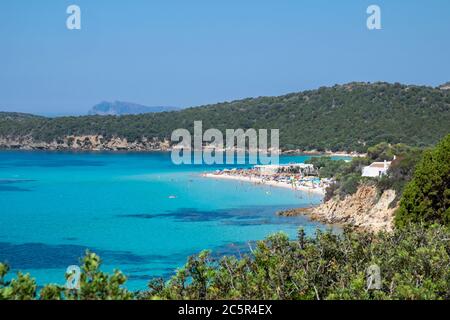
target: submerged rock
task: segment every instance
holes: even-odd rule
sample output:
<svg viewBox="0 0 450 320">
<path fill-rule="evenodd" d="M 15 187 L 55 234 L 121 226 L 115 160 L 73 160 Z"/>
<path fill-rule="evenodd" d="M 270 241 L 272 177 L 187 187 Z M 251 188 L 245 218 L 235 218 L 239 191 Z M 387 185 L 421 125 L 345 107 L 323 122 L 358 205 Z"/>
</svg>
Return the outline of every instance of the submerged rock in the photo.
<svg viewBox="0 0 450 320">
<path fill-rule="evenodd" d="M 280 216 L 289 217 L 293 217 L 303 215 L 308 215 L 312 213 L 314 209 L 315 208 L 309 207 L 305 207 L 307 208 L 299 208 L 284 210 L 277 212 L 277 215 Z"/>
</svg>

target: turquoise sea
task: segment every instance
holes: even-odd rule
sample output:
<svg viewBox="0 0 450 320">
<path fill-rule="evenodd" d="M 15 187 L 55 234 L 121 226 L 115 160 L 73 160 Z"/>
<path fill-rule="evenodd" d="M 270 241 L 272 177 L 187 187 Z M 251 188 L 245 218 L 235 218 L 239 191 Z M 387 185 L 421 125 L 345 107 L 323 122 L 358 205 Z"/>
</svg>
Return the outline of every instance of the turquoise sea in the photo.
<svg viewBox="0 0 450 320">
<path fill-rule="evenodd" d="M 320 196 L 289 190 L 233 181 L 219 180 L 200 177 L 201 172 L 216 170 L 224 166 L 173 165 L 169 153 L 81 153 L 13 152 L 0 152 L 0 261 L 7 262 L 14 272 L 18 270 L 31 273 L 40 285 L 47 283 L 64 283 L 64 272 L 69 265 L 78 264 L 86 249 L 98 253 L 104 261 L 103 270 L 110 271 L 117 267 L 129 277 L 127 286 L 131 289 L 145 289 L 148 281 L 155 276 L 168 277 L 185 262 L 187 257 L 204 249 L 210 249 L 216 254 L 239 254 L 247 251 L 250 241 L 262 239 L 274 232 L 283 231 L 295 238 L 298 227 L 303 226 L 308 234 L 313 234 L 317 228 L 327 228 L 303 217 L 287 218 L 275 216 L 277 210 L 314 204 L 321 202 Z M 308 156 L 286 156 L 281 158 L 281 162 L 304 162 Z"/>
</svg>

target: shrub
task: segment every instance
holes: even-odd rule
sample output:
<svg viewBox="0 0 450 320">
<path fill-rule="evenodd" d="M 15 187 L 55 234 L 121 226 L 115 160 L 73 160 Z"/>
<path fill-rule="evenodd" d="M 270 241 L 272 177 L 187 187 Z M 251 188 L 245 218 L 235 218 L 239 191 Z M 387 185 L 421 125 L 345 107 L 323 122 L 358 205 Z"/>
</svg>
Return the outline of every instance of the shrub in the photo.
<svg viewBox="0 0 450 320">
<path fill-rule="evenodd" d="M 400 227 L 404 226 L 411 222 L 415 223 L 419 222 L 427 224 L 441 223 L 450 226 L 450 135 L 448 135 L 432 150 L 425 152 L 414 173 L 413 178 L 406 186 L 400 203 L 400 207 L 396 215 L 396 224 Z"/>
</svg>

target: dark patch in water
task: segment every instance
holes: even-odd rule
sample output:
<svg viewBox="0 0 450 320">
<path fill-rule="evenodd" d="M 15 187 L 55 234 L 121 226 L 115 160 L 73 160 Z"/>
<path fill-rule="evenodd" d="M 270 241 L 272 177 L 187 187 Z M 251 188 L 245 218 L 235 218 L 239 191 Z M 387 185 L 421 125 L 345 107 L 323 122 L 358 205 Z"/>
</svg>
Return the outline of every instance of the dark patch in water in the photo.
<svg viewBox="0 0 450 320">
<path fill-rule="evenodd" d="M 128 274 L 135 273 L 139 273 L 150 272 L 156 269 L 152 268 L 144 267 L 133 267 L 131 268 L 126 268 L 122 270 L 123 272 Z"/>
<path fill-rule="evenodd" d="M 29 192 L 32 190 L 23 188 L 12 186 L 4 186 L 0 185 L 0 192 Z"/>
<path fill-rule="evenodd" d="M 200 222 L 215 221 L 231 219 L 248 220 L 255 219 L 259 219 L 264 216 L 254 213 L 257 211 L 253 209 L 249 210 L 241 209 L 217 210 L 213 210 L 209 211 L 205 210 L 200 210 L 193 208 L 181 208 L 167 213 L 157 214 L 133 214 L 121 215 L 118 217 L 129 218 L 149 219 L 162 218 L 170 218 L 182 222 Z"/>
<path fill-rule="evenodd" d="M 152 219 L 158 217 L 158 215 L 146 214 L 129 214 L 125 215 L 118 215 L 118 217 L 123 218 L 128 218 L 145 219 Z"/>
<path fill-rule="evenodd" d="M 18 183 L 33 182 L 37 180 L 25 179 L 0 179 L 0 184 L 14 184 Z"/>
<path fill-rule="evenodd" d="M 178 221 L 183 222 L 200 222 L 215 221 L 231 219 L 235 218 L 239 214 L 233 210 L 217 210 L 215 211 L 199 210 L 192 208 L 180 208 L 180 209 L 169 213 L 163 214 L 158 215 L 158 217 L 167 218 L 171 218 Z"/>
<path fill-rule="evenodd" d="M 66 237 L 64 238 L 63 239 L 63 240 L 70 241 L 75 241 L 79 239 L 75 237 Z"/>
<path fill-rule="evenodd" d="M 235 219 L 240 220 L 255 220 L 260 218 L 260 216 L 236 216 Z"/>
<path fill-rule="evenodd" d="M 264 220 L 251 220 L 239 221 L 233 220 L 225 221 L 222 223 L 226 225 L 243 226 L 253 226 L 257 225 L 276 224 L 284 224 L 284 222 L 280 222 L 276 223 L 275 221 L 267 219 L 262 219 Z"/>
<path fill-rule="evenodd" d="M 210 211 L 198 210 L 194 208 L 182 208 L 177 210 L 166 213 L 158 214 L 136 214 L 120 215 L 120 217 L 129 218 L 149 219 L 162 218 L 170 218 L 182 222 L 199 222 L 214 221 L 234 218 L 236 215 L 232 211 L 224 210 Z"/>
<path fill-rule="evenodd" d="M 89 160 L 71 160 L 67 159 L 49 160 L 46 159 L 44 160 L 33 159 L 33 161 L 16 161 L 7 165 L 10 167 L 37 167 L 50 168 L 73 167 L 101 167 L 106 165 L 106 163 L 101 161 Z"/>
<path fill-rule="evenodd" d="M 127 274 L 127 279 L 133 281 L 133 280 L 148 281 L 149 281 L 156 277 L 155 276 L 149 275 L 143 275 L 129 274 L 128 276 Z M 124 272 L 125 274 L 127 273 L 125 272 Z"/>
<path fill-rule="evenodd" d="M 15 244 L 6 242 L 0 242 L 0 261 L 8 264 L 15 269 L 42 269 L 65 268 L 70 265 L 80 263 L 80 259 L 85 255 L 86 249 L 96 253 L 101 257 L 105 264 L 117 265 L 121 264 L 124 265 L 147 264 L 152 262 L 167 263 L 176 263 L 183 259 L 185 255 L 178 254 L 168 255 L 140 255 L 125 251 L 116 251 L 96 249 L 78 245 L 49 245 L 38 243 Z"/>
<path fill-rule="evenodd" d="M 153 269 L 148 269 L 145 271 L 138 271 L 126 270 L 122 271 L 127 275 L 128 280 L 134 280 L 149 281 L 156 278 L 163 278 L 164 280 L 168 280 L 177 273 L 175 268 L 151 268 Z M 139 272 L 147 272 L 147 274 L 143 273 L 139 275 Z"/>
<path fill-rule="evenodd" d="M 242 257 L 243 255 L 250 254 L 251 252 L 250 248 L 254 248 L 256 245 L 256 241 L 248 241 L 250 242 L 245 242 L 229 243 L 219 246 L 213 248 L 211 254 L 213 258 L 218 259 L 219 259 L 224 256 L 234 256 L 238 258 Z"/>
<path fill-rule="evenodd" d="M 36 180 L 32 180 L 8 179 L 0 179 L 0 192 L 27 192 L 31 191 L 30 189 L 16 186 L 14 185 L 17 184 L 31 182 L 35 181 Z"/>
<path fill-rule="evenodd" d="M 172 219 L 181 222 L 203 222 L 218 221 L 227 225 L 246 226 L 270 224 L 274 224 L 279 225 L 296 223 L 305 221 L 305 217 L 280 217 L 275 214 L 281 208 L 279 207 L 266 206 L 268 207 L 249 207 L 228 209 L 207 211 L 208 210 L 198 210 L 194 208 L 183 208 L 165 213 L 161 213 L 149 214 L 145 213 L 141 214 L 131 214 L 119 215 L 120 218 L 148 219 L 163 218 Z"/>
</svg>

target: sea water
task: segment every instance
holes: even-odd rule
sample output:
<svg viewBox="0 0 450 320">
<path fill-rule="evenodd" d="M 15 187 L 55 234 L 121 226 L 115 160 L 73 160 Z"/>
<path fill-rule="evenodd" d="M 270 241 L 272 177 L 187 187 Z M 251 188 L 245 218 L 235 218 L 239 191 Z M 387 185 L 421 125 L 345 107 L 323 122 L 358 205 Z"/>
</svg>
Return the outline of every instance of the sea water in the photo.
<svg viewBox="0 0 450 320">
<path fill-rule="evenodd" d="M 54 283 L 63 284 L 65 271 L 69 265 L 78 265 L 87 249 L 100 255 L 103 261 L 102 270 L 109 272 L 118 268 L 128 276 L 127 288 L 144 290 L 149 280 L 155 276 L 169 277 L 184 264 L 188 256 L 199 252 L 204 249 L 210 249 L 216 255 L 245 253 L 255 240 L 261 240 L 273 233 L 281 231 L 294 238 L 300 226 L 310 235 L 325 226 L 302 217 L 280 217 L 275 214 L 279 210 L 317 204 L 322 200 L 320 195 L 242 182 L 201 177 L 201 173 L 219 169 L 224 166 L 173 165 L 169 153 L 67 153 L 45 152 L 0 152 L 0 261 L 10 264 L 13 273 L 17 271 L 28 272 L 36 279 L 39 285 Z M 281 162 L 304 162 L 308 156 L 281 157 Z"/>
</svg>

